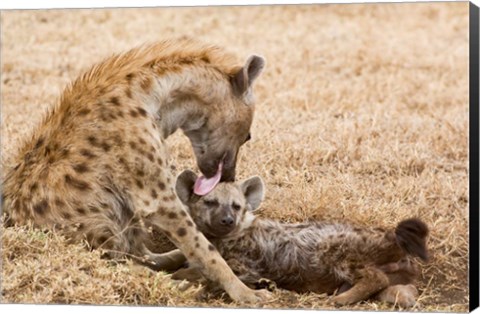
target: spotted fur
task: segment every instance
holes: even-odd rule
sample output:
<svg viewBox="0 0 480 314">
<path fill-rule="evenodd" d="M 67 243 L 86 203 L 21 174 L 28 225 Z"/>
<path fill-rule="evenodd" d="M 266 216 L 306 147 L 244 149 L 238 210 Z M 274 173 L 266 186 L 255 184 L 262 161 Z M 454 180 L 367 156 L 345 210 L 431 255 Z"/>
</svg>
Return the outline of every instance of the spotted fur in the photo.
<svg viewBox="0 0 480 314">
<path fill-rule="evenodd" d="M 254 292 L 239 281 L 218 253 L 208 249 L 210 244 L 196 228 L 176 194 L 167 158 L 165 139 L 180 128 L 190 140 L 200 169 L 208 178 L 214 175 L 222 159 L 224 164 L 222 176 L 223 181 L 234 180 L 236 160 L 239 149 L 248 137 L 254 111 L 252 84 L 263 69 L 264 61 L 261 57 L 251 55 L 243 65 L 230 53 L 221 48 L 186 38 L 146 45 L 109 58 L 91 68 L 66 88 L 59 101 L 35 130 L 32 136 L 21 145 L 14 165 L 7 171 L 3 185 L 3 208 L 6 213 L 7 224 L 24 224 L 30 221 L 37 227 L 56 227 L 74 242 L 85 240 L 93 248 L 103 248 L 112 259 L 128 256 L 157 269 L 175 268 L 185 260 L 180 251 L 163 254 L 151 253 L 144 244 L 149 235 L 147 225 L 161 229 L 184 254 L 191 263 L 199 266 L 207 277 L 221 284 L 233 299 L 240 301 L 257 301 L 268 296 L 265 292 Z"/>
</svg>

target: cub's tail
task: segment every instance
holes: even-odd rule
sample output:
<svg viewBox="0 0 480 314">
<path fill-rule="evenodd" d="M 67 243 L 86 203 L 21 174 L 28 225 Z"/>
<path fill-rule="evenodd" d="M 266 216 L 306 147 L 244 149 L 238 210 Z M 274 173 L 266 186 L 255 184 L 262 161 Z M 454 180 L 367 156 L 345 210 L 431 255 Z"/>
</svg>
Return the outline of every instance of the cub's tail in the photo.
<svg viewBox="0 0 480 314">
<path fill-rule="evenodd" d="M 405 252 L 411 255 L 420 257 L 422 260 L 427 261 L 428 259 L 428 254 L 426 246 L 426 238 L 429 232 L 427 225 L 421 220 L 417 218 L 412 218 L 401 221 L 396 227 L 395 232 L 397 243 Z"/>
</svg>

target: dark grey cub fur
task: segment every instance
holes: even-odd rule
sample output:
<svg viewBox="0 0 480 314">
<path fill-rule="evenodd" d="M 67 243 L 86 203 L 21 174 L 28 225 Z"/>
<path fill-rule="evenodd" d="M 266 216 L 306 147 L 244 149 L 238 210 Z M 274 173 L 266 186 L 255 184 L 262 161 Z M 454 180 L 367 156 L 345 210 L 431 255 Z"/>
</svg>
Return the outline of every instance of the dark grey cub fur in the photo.
<svg viewBox="0 0 480 314">
<path fill-rule="evenodd" d="M 424 260 L 428 258 L 426 243 L 428 232 L 426 224 L 416 218 L 401 221 L 394 230 L 386 230 L 379 228 L 356 227 L 349 224 L 320 222 L 298 223 L 282 223 L 274 220 L 257 218 L 253 213 L 260 205 L 264 192 L 263 181 L 257 176 L 239 183 L 221 183 L 210 193 L 202 197 L 193 194 L 193 186 L 196 176 L 193 172 L 186 170 L 177 179 L 176 189 L 179 197 L 188 207 L 191 215 L 198 227 L 207 237 L 219 252 L 242 281 L 253 287 L 263 278 L 274 281 L 278 287 L 299 292 L 338 293 L 333 299 L 338 304 L 348 304 L 364 300 L 391 286 L 411 284 L 417 275 L 417 268 L 412 262 L 412 257 L 417 256 Z M 194 270 L 181 270 L 173 278 L 187 278 L 193 275 Z"/>
</svg>

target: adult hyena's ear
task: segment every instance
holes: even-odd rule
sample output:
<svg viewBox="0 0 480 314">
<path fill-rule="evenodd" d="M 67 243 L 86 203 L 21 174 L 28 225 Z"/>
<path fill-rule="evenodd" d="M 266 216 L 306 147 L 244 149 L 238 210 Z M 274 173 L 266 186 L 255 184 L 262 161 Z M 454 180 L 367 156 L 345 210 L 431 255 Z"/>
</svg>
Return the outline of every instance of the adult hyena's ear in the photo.
<svg viewBox="0 0 480 314">
<path fill-rule="evenodd" d="M 256 55 L 251 55 L 247 60 L 245 65 L 233 76 L 232 81 L 233 89 L 237 95 L 243 95 L 253 83 L 255 79 L 259 76 L 265 66 L 265 62 L 264 58 Z"/>
<path fill-rule="evenodd" d="M 257 209 L 260 205 L 263 200 L 264 196 L 264 184 L 261 178 L 257 176 L 255 176 L 246 180 L 241 183 L 241 188 L 244 195 L 246 199 L 246 202 L 248 206 L 247 210 L 253 211 Z"/>
<path fill-rule="evenodd" d="M 189 170 L 185 170 L 179 175 L 178 176 L 176 182 L 176 191 L 177 195 L 184 204 L 187 205 L 193 193 L 193 189 L 197 176 L 193 171 Z"/>
</svg>

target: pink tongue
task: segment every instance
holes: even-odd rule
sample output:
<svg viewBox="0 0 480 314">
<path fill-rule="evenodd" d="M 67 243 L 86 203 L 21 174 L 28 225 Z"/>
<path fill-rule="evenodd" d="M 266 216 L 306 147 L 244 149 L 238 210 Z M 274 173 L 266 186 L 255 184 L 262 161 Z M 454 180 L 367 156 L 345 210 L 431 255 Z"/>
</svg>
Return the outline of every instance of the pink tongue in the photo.
<svg viewBox="0 0 480 314">
<path fill-rule="evenodd" d="M 194 185 L 194 193 L 201 196 L 205 195 L 211 192 L 219 182 L 221 178 L 223 165 L 223 160 L 219 165 L 216 173 L 213 177 L 208 179 L 203 176 L 203 175 L 198 177 Z"/>
</svg>

